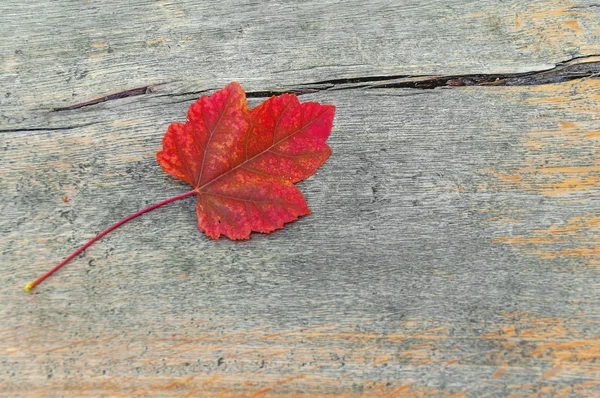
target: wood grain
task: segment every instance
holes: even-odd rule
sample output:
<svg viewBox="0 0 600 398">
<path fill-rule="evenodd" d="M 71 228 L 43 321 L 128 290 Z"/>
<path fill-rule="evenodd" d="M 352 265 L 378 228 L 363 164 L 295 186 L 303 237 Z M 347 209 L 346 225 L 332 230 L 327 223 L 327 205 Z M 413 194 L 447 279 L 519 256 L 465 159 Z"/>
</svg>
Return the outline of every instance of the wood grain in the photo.
<svg viewBox="0 0 600 398">
<path fill-rule="evenodd" d="M 452 86 L 429 90 L 384 86 L 388 83 L 420 78 L 395 75 L 458 75 L 543 70 L 565 60 L 598 52 L 598 8 L 587 2 L 458 2 L 451 6 L 438 2 L 280 2 L 274 5 L 178 2 L 42 2 L 31 5 L 0 4 L 1 88 L 0 132 L 0 390 L 3 396 L 395 396 L 597 396 L 600 389 L 599 297 L 600 169 L 600 82 L 593 73 L 558 83 L 523 86 Z M 193 200 L 182 200 L 135 220 L 101 240 L 28 296 L 21 287 L 114 221 L 188 188 L 162 171 L 154 159 L 168 122 L 180 120 L 197 94 L 236 79 L 258 94 L 325 80 L 383 76 L 382 82 L 341 82 L 303 93 L 301 100 L 336 104 L 337 112 L 330 143 L 334 154 L 318 173 L 300 184 L 313 213 L 270 235 L 255 234 L 249 242 L 210 241 L 197 230 Z M 50 110 L 164 82 L 131 95 L 58 112 Z M 591 57 L 575 61 L 596 65 L 598 59 Z M 253 107 L 263 98 L 250 98 Z"/>
<path fill-rule="evenodd" d="M 120 1 L 40 1 L 29 3 L 7 0 L 0 4 L 0 36 L 2 43 L 1 104 L 4 116 L 0 128 L 18 123 L 21 110 L 48 109 L 83 102 L 134 88 L 171 82 L 166 92 L 177 94 L 218 88 L 235 79 L 241 82 L 247 90 L 266 89 L 338 78 L 390 75 L 446 75 L 466 73 L 506 73 L 545 69 L 577 56 L 600 53 L 600 9 L 594 1 L 546 0 L 536 2 L 473 0 L 448 2 L 412 0 L 399 2 L 346 0 L 284 1 L 275 3 L 211 1 L 137 1 L 135 5 Z"/>
</svg>

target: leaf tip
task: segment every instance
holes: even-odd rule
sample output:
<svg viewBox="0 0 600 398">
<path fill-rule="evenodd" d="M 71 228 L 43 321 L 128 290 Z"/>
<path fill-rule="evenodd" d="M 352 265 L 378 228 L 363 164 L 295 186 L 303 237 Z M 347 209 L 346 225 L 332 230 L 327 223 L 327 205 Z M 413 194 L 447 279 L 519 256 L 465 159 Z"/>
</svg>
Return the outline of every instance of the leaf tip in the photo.
<svg viewBox="0 0 600 398">
<path fill-rule="evenodd" d="M 24 289 L 26 292 L 30 292 L 33 288 L 34 286 L 30 283 L 29 283 L 25 285 Z"/>
</svg>

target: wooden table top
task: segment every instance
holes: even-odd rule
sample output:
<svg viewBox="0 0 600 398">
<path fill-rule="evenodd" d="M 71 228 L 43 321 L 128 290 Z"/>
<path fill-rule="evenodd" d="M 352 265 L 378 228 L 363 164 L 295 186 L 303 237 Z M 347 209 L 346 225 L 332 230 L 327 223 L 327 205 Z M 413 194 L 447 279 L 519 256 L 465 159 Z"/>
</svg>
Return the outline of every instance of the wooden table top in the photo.
<svg viewBox="0 0 600 398">
<path fill-rule="evenodd" d="M 0 396 L 190 396 L 252 397 L 265 396 L 425 397 L 434 396 L 600 396 L 600 7 L 590 0 L 427 1 L 283 0 L 278 2 L 65 0 L 28 2 L 0 1 Z M 331 137 L 332 157 L 315 175 L 299 184 L 313 213 L 270 235 L 254 234 L 248 242 L 212 241 L 197 230 L 193 198 L 181 200 L 140 217 L 104 238 L 29 294 L 21 288 L 110 224 L 148 205 L 186 191 L 187 186 L 166 174 L 154 160 L 169 122 L 183 120 L 192 101 L 235 80 L 247 90 L 251 107 L 278 93 L 296 92 L 301 100 L 334 104 L 337 108 Z"/>
</svg>

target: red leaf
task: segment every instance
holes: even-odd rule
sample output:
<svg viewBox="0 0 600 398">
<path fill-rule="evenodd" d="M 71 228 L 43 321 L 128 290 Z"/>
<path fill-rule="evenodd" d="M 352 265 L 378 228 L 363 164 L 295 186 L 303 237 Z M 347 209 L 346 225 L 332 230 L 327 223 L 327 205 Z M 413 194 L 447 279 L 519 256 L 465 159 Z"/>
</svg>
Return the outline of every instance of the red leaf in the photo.
<svg viewBox="0 0 600 398">
<path fill-rule="evenodd" d="M 245 93 L 239 84 L 234 82 L 208 97 L 204 96 L 190 106 L 185 124 L 175 122 L 170 125 L 163 139 L 163 150 L 157 153 L 157 160 L 166 172 L 194 186 L 197 198 L 198 227 L 214 240 L 224 235 L 231 239 L 248 239 L 252 231 L 268 233 L 310 212 L 302 194 L 294 184 L 312 175 L 330 156 L 331 150 L 325 142 L 330 133 L 335 107 L 312 102 L 300 103 L 295 95 L 286 94 L 270 98 L 252 110 L 248 110 Z"/>
<path fill-rule="evenodd" d="M 296 96 L 286 94 L 268 99 L 250 112 L 247 107 L 245 93 L 238 83 L 234 83 L 208 97 L 202 97 L 190 107 L 186 123 L 171 123 L 163 140 L 163 150 L 157 153 L 157 160 L 166 172 L 194 186 L 193 190 L 156 203 L 117 222 L 95 236 L 68 256 L 57 265 L 34 281 L 24 286 L 28 292 L 79 255 L 87 248 L 107 234 L 141 215 L 178 200 L 197 195 L 198 227 L 214 240 L 224 235 L 232 239 L 248 239 L 252 231 L 268 233 L 310 212 L 302 194 L 294 184 L 313 174 L 330 157 L 331 151 L 325 142 L 331 130 L 335 107 L 311 102 L 300 104 Z"/>
</svg>

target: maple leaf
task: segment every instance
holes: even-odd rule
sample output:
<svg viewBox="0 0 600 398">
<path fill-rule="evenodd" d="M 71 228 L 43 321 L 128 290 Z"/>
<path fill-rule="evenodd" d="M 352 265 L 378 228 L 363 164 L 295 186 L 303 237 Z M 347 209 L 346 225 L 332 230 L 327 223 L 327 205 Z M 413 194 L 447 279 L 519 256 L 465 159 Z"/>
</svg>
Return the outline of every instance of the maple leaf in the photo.
<svg viewBox="0 0 600 398">
<path fill-rule="evenodd" d="M 217 239 L 222 235 L 234 240 L 248 239 L 252 231 L 268 233 L 303 215 L 309 214 L 310 210 L 301 192 L 294 184 L 312 175 L 330 156 L 331 150 L 325 142 L 331 130 L 335 107 L 312 102 L 300 103 L 294 94 L 286 94 L 270 98 L 250 111 L 247 106 L 245 93 L 238 83 L 234 82 L 210 96 L 204 96 L 190 106 L 185 124 L 172 122 L 163 140 L 163 150 L 157 153 L 157 160 L 167 173 L 192 185 L 197 193 L 197 203 L 196 208 L 199 228 L 212 238 Z"/>
<path fill-rule="evenodd" d="M 203 96 L 190 107 L 185 124 L 175 122 L 170 125 L 163 139 L 163 149 L 157 153 L 157 160 L 166 172 L 192 185 L 193 190 L 159 202 L 122 219 L 94 237 L 49 271 L 24 287 L 28 292 L 104 236 L 136 217 L 177 200 L 196 195 L 198 225 L 210 238 L 218 239 L 222 234 L 233 240 L 248 239 L 252 231 L 268 233 L 310 212 L 302 194 L 294 184 L 315 173 L 331 154 L 331 150 L 325 142 L 330 133 L 335 107 L 312 102 L 300 103 L 295 95 L 287 94 L 270 98 L 252 110 L 247 107 L 245 92 L 238 83 L 234 82 L 210 96 Z"/>
</svg>

